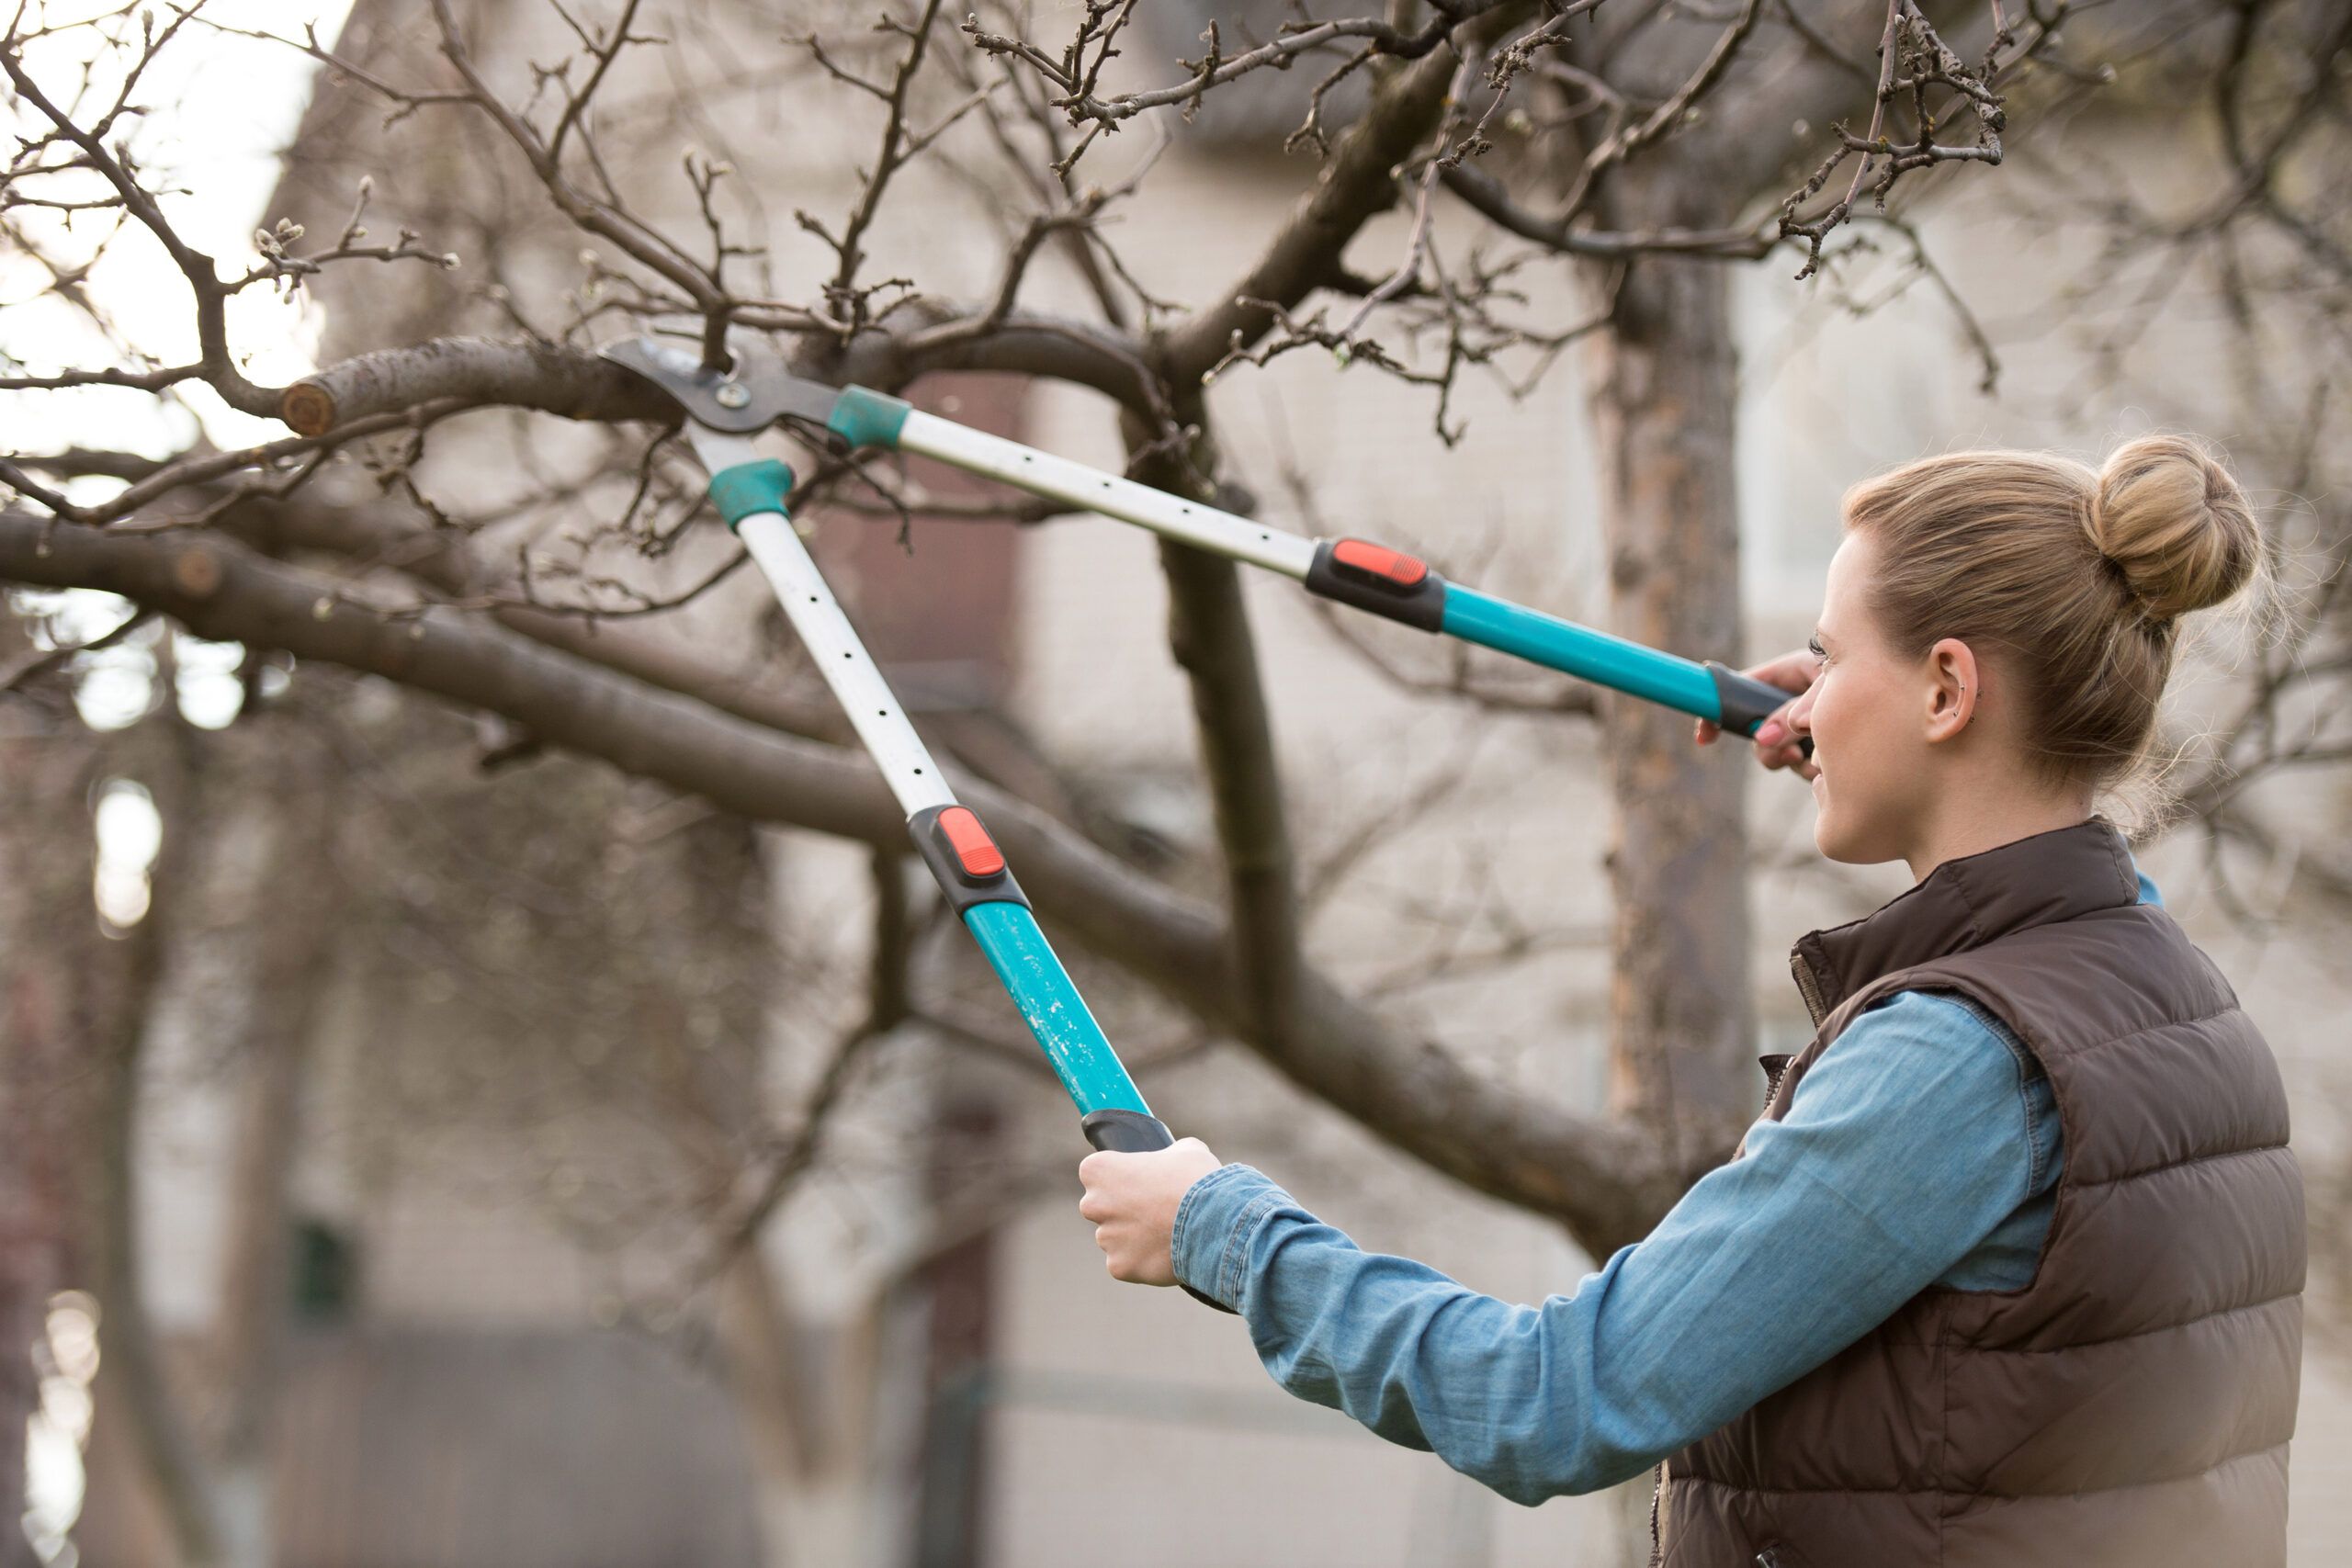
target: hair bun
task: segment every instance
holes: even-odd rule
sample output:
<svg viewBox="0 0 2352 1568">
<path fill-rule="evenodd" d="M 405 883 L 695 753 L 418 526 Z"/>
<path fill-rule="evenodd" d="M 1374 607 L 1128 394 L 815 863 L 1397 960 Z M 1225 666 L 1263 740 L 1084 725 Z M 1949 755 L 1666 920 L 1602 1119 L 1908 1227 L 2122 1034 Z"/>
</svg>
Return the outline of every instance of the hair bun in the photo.
<svg viewBox="0 0 2352 1568">
<path fill-rule="evenodd" d="M 2099 479 L 2087 525 L 2095 546 L 2120 572 L 2131 593 L 2152 620 L 2165 621 L 2228 600 L 2249 581 L 2263 554 L 2260 531 L 2245 495 L 2219 460 L 2198 441 L 2183 435 L 2153 435 L 2128 442 L 2109 455 Z"/>
</svg>

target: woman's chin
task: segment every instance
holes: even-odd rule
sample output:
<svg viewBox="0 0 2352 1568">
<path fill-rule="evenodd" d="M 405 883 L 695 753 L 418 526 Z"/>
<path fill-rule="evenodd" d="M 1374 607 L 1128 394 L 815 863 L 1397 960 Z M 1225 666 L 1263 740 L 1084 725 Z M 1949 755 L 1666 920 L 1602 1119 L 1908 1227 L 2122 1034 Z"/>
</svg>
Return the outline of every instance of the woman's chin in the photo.
<svg viewBox="0 0 2352 1568">
<path fill-rule="evenodd" d="M 1840 813 L 1824 797 L 1815 823 L 1815 844 L 1824 858 L 1841 864 L 1871 865 L 1904 858 L 1899 840 L 1890 834 L 1885 824 L 1855 823 L 1850 813 Z"/>
<path fill-rule="evenodd" d="M 1875 858 L 1857 851 L 1833 835 L 1822 832 L 1816 829 L 1816 845 L 1825 859 L 1842 864 L 1863 864 L 1873 863 Z"/>
<path fill-rule="evenodd" d="M 1817 850 L 1826 859 L 1843 863 L 1858 863 L 1860 860 L 1851 834 L 1826 797 L 1822 780 L 1817 778 L 1813 782 L 1817 808 L 1815 829 L 1815 837 Z"/>
</svg>

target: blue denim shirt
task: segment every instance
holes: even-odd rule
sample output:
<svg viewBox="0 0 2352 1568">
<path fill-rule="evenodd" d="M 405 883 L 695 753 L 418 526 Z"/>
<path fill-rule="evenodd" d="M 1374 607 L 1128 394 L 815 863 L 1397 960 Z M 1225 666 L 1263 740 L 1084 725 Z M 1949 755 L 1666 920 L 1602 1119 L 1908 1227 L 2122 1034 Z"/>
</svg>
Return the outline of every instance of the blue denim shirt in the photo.
<svg viewBox="0 0 2352 1568">
<path fill-rule="evenodd" d="M 2015 1289 L 2030 1282 L 2049 1224 L 2063 1153 L 2054 1098 L 2036 1062 L 2003 1026 L 1960 997 L 1902 991 L 1856 1020 L 1801 1080 L 1785 1119 L 1751 1127 L 1746 1156 L 1702 1177 L 1642 1243 L 1622 1248 L 1572 1292 L 1528 1307 L 1485 1296 L 1416 1261 L 1365 1252 L 1251 1167 L 1228 1164 L 1194 1183 L 1180 1204 L 1171 1244 L 1178 1278 L 1238 1311 L 1267 1371 L 1294 1395 L 1341 1410 L 1392 1442 L 1434 1451 L 1449 1464 L 1522 1505 L 1621 1483 L 1734 1417 L 1851 1344 L 1931 1283 L 1976 1290 Z M 2161 901 L 2143 876 L 2143 901 Z"/>
</svg>

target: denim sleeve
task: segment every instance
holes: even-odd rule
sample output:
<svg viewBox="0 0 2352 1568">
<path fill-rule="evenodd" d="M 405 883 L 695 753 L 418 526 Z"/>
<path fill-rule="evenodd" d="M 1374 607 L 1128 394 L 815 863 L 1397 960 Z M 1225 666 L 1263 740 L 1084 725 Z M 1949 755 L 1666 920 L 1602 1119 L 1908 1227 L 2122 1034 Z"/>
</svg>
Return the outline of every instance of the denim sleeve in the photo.
<svg viewBox="0 0 2352 1568">
<path fill-rule="evenodd" d="M 2039 1177 L 2018 1057 L 1973 1012 L 1948 998 L 1905 992 L 1852 1023 L 1801 1081 L 1786 1119 L 1752 1127 L 1746 1156 L 1703 1177 L 1644 1242 L 1620 1249 L 1573 1291 L 1530 1307 L 1479 1294 L 1421 1263 L 1363 1251 L 1250 1166 L 1227 1165 L 1195 1182 L 1181 1204 L 1171 1245 L 1180 1279 L 1238 1310 L 1268 1371 L 1294 1395 L 1340 1410 L 1392 1442 L 1427 1450 L 1521 1505 L 1615 1484 L 1710 1431 L 1844 1348 L 1949 1270 L 2028 1197 Z"/>
</svg>

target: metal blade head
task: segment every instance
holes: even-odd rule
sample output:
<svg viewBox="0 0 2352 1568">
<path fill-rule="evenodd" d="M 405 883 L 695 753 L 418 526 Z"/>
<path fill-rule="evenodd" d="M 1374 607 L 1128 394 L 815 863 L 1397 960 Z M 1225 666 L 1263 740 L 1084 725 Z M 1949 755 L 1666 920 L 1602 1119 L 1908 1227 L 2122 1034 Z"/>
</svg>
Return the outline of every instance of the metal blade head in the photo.
<svg viewBox="0 0 2352 1568">
<path fill-rule="evenodd" d="M 737 344 L 732 369 L 723 371 L 707 368 L 691 349 L 650 336 L 639 336 L 605 346 L 600 355 L 655 383 L 676 400 L 693 426 L 737 434 L 755 433 L 786 417 L 824 426 L 840 396 L 837 389 L 791 375 L 769 354 L 747 343 Z"/>
</svg>

